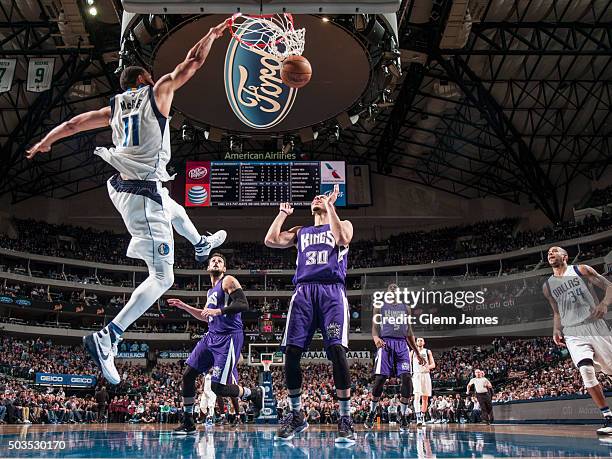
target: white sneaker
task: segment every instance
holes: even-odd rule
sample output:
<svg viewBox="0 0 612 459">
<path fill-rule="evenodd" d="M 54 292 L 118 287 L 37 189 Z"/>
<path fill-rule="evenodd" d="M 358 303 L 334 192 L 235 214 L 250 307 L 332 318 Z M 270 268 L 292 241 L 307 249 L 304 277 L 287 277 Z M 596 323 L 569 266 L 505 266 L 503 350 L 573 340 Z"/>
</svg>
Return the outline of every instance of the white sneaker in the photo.
<svg viewBox="0 0 612 459">
<path fill-rule="evenodd" d="M 224 230 L 220 230 L 213 234 L 208 233 L 208 236 L 203 236 L 200 242 L 194 246 L 195 252 L 195 257 L 196 261 L 201 263 L 205 262 L 209 255 L 212 250 L 222 245 L 227 237 L 227 232 Z"/>
<path fill-rule="evenodd" d="M 597 432 L 598 435 L 608 435 L 612 436 L 612 416 L 606 416 L 604 419 L 604 426 L 598 429 Z"/>
<path fill-rule="evenodd" d="M 94 361 L 98 366 L 109 383 L 115 385 L 120 383 L 121 379 L 114 363 L 114 358 L 117 353 L 117 343 L 111 344 L 110 336 L 107 330 L 103 330 L 83 337 L 83 342 L 86 349 Z"/>
</svg>

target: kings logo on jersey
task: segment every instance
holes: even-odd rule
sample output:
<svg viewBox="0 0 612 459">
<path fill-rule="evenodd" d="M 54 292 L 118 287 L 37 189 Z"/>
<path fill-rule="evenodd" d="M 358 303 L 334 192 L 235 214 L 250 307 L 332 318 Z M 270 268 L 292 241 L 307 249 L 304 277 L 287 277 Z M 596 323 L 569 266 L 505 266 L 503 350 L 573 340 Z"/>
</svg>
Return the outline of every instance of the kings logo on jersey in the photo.
<svg viewBox="0 0 612 459">
<path fill-rule="evenodd" d="M 290 88 L 282 83 L 280 76 L 281 66 L 281 60 L 259 48 L 242 45 L 236 38 L 232 37 L 225 57 L 224 74 L 224 80 L 226 93 L 230 106 L 237 117 L 246 125 L 255 129 L 267 129 L 277 125 L 285 119 L 292 107 L 297 94 L 297 89 Z M 251 42 L 258 34 L 263 38 L 266 33 L 258 22 L 251 19 L 244 22 L 236 33 L 240 37 L 244 36 Z"/>
</svg>

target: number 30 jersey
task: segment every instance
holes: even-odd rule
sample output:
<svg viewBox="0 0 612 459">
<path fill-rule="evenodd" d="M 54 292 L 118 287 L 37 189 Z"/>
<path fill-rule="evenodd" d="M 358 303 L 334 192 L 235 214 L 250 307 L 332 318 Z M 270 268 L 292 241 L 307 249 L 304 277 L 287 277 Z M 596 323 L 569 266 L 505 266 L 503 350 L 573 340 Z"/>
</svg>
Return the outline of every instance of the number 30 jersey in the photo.
<svg viewBox="0 0 612 459">
<path fill-rule="evenodd" d="M 301 283 L 345 283 L 349 247 L 341 247 L 337 245 L 328 223 L 324 225 L 303 227 L 297 232 L 297 251 L 296 270 L 293 280 L 294 285 Z"/>
<path fill-rule="evenodd" d="M 171 179 L 166 170 L 166 166 L 171 157 L 170 134 L 167 118 L 161 114 L 155 101 L 153 87 L 141 84 L 138 88 L 130 89 L 113 97 L 110 101 L 111 113 L 110 126 L 112 130 L 112 140 L 116 148 L 112 149 L 98 148 L 95 153 L 100 156 L 123 175 L 125 179 L 167 181 Z"/>
<path fill-rule="evenodd" d="M 562 326 L 567 327 L 578 325 L 588 319 L 597 303 L 588 285 L 579 271 L 577 265 L 568 265 L 565 272 L 562 276 L 557 277 L 553 275 L 549 277 L 547 281 L 549 290 L 551 295 L 557 304 Z"/>
</svg>

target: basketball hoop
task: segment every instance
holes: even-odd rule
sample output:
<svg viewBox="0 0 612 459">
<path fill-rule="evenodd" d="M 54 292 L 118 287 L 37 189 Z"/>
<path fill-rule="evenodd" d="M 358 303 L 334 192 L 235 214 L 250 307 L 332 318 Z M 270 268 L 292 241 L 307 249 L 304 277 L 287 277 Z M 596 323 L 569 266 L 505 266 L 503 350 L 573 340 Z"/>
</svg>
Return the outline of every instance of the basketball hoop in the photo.
<svg viewBox="0 0 612 459">
<path fill-rule="evenodd" d="M 295 30 L 293 16 L 288 13 L 263 15 L 248 15 L 236 12 L 229 20 L 228 24 L 231 35 L 246 49 L 256 48 L 264 51 L 282 60 L 291 55 L 303 55 L 305 41 L 305 28 Z"/>
<path fill-rule="evenodd" d="M 264 359 L 262 359 L 262 363 L 264 370 L 264 372 L 268 372 L 270 371 L 271 363 L 272 365 L 272 360 Z"/>
</svg>

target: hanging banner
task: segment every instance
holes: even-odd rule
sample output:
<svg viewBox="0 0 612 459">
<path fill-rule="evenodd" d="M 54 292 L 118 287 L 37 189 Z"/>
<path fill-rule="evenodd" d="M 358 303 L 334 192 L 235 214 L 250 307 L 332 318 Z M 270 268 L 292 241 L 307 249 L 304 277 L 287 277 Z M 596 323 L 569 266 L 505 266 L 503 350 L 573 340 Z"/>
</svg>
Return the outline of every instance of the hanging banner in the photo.
<svg viewBox="0 0 612 459">
<path fill-rule="evenodd" d="M 7 92 L 11 90 L 16 66 L 16 59 L 0 59 L 0 93 Z"/>
<path fill-rule="evenodd" d="M 42 58 L 32 58 L 29 62 L 27 80 L 27 91 L 34 92 L 42 92 L 50 89 L 53 75 L 55 58 L 52 57 L 48 58 L 40 57 Z"/>
</svg>

